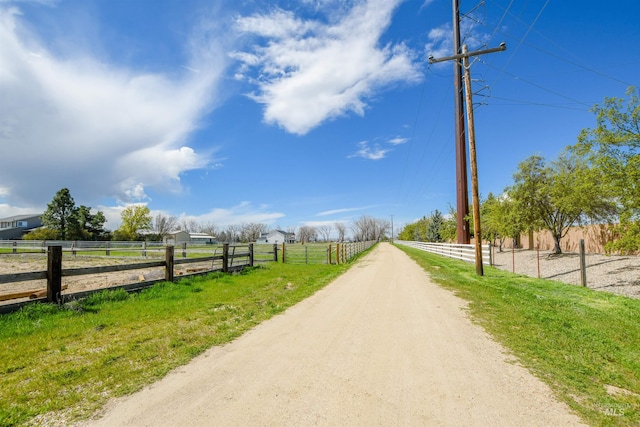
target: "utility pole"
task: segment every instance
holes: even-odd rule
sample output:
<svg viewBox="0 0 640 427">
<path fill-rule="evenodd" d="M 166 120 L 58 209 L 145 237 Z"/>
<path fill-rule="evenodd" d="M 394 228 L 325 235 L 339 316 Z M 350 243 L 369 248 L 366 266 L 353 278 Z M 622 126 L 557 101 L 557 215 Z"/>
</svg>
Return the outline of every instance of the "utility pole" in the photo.
<svg viewBox="0 0 640 427">
<path fill-rule="evenodd" d="M 469 213 L 467 168 L 466 151 L 466 140 L 464 120 L 464 96 L 462 88 L 462 64 L 454 60 L 454 111 L 455 133 L 456 165 L 456 187 L 457 207 L 456 211 L 457 221 L 457 240 L 459 244 L 470 244 L 470 230 L 466 219 Z M 453 0 L 453 49 L 455 54 L 460 54 L 460 29 L 459 0 Z"/>
<path fill-rule="evenodd" d="M 469 57 L 506 50 L 506 43 L 501 43 L 499 47 L 477 51 L 469 52 L 466 45 L 462 45 L 462 53 L 447 57 L 437 59 L 429 55 L 429 63 L 441 62 L 451 60 L 457 61 L 462 60 L 464 71 L 464 77 L 466 97 L 467 123 L 469 138 L 469 151 L 471 164 L 472 182 L 472 197 L 475 245 L 475 255 L 476 273 L 482 277 L 483 273 L 481 237 L 480 208 L 477 167 L 474 122 L 470 70 Z"/>
<path fill-rule="evenodd" d="M 393 243 L 394 239 L 394 225 L 393 221 L 394 215 L 390 215 L 391 219 L 391 243 Z"/>
</svg>

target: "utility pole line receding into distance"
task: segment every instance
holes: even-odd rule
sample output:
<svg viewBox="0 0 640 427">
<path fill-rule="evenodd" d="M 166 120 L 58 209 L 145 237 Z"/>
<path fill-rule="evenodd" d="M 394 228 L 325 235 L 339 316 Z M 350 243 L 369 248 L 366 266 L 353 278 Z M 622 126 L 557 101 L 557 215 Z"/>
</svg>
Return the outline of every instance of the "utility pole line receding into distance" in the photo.
<svg viewBox="0 0 640 427">
<path fill-rule="evenodd" d="M 478 184 L 477 163 L 472 96 L 469 57 L 502 51 L 506 50 L 506 45 L 503 41 L 499 47 L 476 51 L 468 52 L 467 44 L 462 46 L 462 53 L 437 59 L 429 55 L 429 64 L 434 63 L 452 60 L 457 61 L 462 60 L 464 71 L 464 76 L 466 99 L 467 123 L 469 142 L 469 150 L 472 180 L 472 197 L 475 247 L 475 254 L 476 274 L 483 276 L 482 250 L 482 239 L 480 219 L 480 205 Z"/>
</svg>

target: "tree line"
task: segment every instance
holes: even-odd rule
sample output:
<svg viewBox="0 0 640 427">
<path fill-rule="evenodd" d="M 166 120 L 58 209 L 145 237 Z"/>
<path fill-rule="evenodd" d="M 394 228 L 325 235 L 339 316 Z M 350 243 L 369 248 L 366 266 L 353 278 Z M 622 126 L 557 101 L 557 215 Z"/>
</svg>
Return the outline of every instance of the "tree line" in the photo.
<svg viewBox="0 0 640 427">
<path fill-rule="evenodd" d="M 191 233 L 205 233 L 220 242 L 241 243 L 254 242 L 264 233 L 272 231 L 268 225 L 260 223 L 231 224 L 221 228 L 212 222 L 200 223 L 194 220 L 161 213 L 152 216 L 149 208 L 144 205 L 131 205 L 124 208 L 121 213 L 121 226 L 112 232 L 105 228 L 106 219 L 103 212 L 92 213 L 92 208 L 84 205 L 77 207 L 68 188 L 63 188 L 56 193 L 42 217 L 43 226 L 26 234 L 23 239 L 32 240 L 103 240 L 126 241 L 162 241 L 171 234 L 177 231 L 185 231 Z M 312 226 L 289 227 L 283 231 L 295 234 L 299 242 L 311 242 L 335 240 L 341 242 L 346 240 L 347 225 L 342 222 L 336 222 L 332 225 L 328 224 Z M 390 228 L 388 221 L 363 216 L 351 224 L 352 238 L 358 241 L 387 239 Z M 274 229 L 280 229 L 277 225 Z"/>
<path fill-rule="evenodd" d="M 548 229 L 554 240 L 554 253 L 561 253 L 560 243 L 571 227 L 597 223 L 607 223 L 612 237 L 605 247 L 606 252 L 635 253 L 640 250 L 640 91 L 633 86 L 626 91 L 626 98 L 606 98 L 602 104 L 595 105 L 591 111 L 596 115 L 596 127 L 581 130 L 576 144 L 566 147 L 557 158 L 549 161 L 538 155 L 533 155 L 518 164 L 512 184 L 506 187 L 500 195 L 489 194 L 481 203 L 481 215 L 482 235 L 484 239 L 497 241 L 500 248 L 505 239 L 518 237 L 524 233 Z M 456 241 L 455 210 L 451 209 L 449 218 L 443 220 L 433 215 L 406 226 L 400 235 L 403 240 Z M 443 230 L 438 234 L 433 231 L 439 228 Z"/>
</svg>

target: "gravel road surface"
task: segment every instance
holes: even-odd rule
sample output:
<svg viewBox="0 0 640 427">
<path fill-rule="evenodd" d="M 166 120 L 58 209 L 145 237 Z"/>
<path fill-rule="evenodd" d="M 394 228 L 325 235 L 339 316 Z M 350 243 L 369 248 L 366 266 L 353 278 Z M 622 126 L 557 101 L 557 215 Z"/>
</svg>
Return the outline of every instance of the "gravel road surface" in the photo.
<svg viewBox="0 0 640 427">
<path fill-rule="evenodd" d="M 403 252 L 384 242 L 356 264 L 345 274 L 313 296 L 255 328 L 230 344 L 213 348 L 158 382 L 133 395 L 112 401 L 98 418 L 82 425 L 123 426 L 288 426 L 328 425 L 475 426 L 558 426 L 581 425 L 580 419 L 554 398 L 549 388 L 523 368 L 478 326 L 471 323 L 466 314 L 465 303 L 451 293 L 431 283 L 427 274 Z"/>
</svg>

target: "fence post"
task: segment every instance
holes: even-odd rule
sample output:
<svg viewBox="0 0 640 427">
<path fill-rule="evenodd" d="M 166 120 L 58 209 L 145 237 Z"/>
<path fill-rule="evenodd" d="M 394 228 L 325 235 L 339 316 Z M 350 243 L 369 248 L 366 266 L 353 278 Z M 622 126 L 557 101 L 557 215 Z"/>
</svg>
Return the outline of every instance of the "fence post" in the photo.
<svg viewBox="0 0 640 427">
<path fill-rule="evenodd" d="M 13 247 L 13 254 L 16 254 L 17 252 L 17 243 L 15 240 L 12 245 Z"/>
<path fill-rule="evenodd" d="M 147 250 L 146 252 L 147 246 L 147 242 L 145 241 L 143 241 L 142 246 L 142 256 L 145 257 L 147 256 Z"/>
<path fill-rule="evenodd" d="M 308 246 L 305 246 L 305 262 L 306 264 L 310 263 L 308 261 Z"/>
<path fill-rule="evenodd" d="M 111 242 L 107 241 L 105 246 L 106 250 L 106 256 L 109 256 L 110 254 L 110 243 Z"/>
<path fill-rule="evenodd" d="M 253 243 L 249 243 L 249 263 L 252 268 L 254 265 L 254 247 Z"/>
<path fill-rule="evenodd" d="M 332 246 L 330 243 L 328 251 L 328 264 L 331 265 L 332 263 L 331 261 L 332 257 L 332 253 L 331 255 L 332 250 Z"/>
<path fill-rule="evenodd" d="M 581 279 L 581 283 L 583 287 L 587 287 L 586 267 L 585 250 L 585 246 L 584 239 L 580 239 L 579 245 L 580 251 L 580 263 Z"/>
<path fill-rule="evenodd" d="M 277 243 L 274 243 L 273 246 L 274 258 L 274 262 L 278 262 L 278 250 Z"/>
<path fill-rule="evenodd" d="M 164 280 L 167 282 L 173 282 L 173 273 L 174 247 L 170 245 L 166 245 L 164 249 L 164 259 L 165 263 L 164 274 Z"/>
<path fill-rule="evenodd" d="M 165 263 L 166 261 L 165 270 L 165 281 L 169 282 L 173 282 L 174 278 L 174 246 L 169 245 L 165 247 Z"/>
<path fill-rule="evenodd" d="M 492 246 L 493 248 L 492 242 L 489 242 L 489 247 L 488 245 L 489 253 L 489 265 L 492 266 L 493 266 L 493 261 L 492 250 Z"/>
<path fill-rule="evenodd" d="M 337 243 L 336 246 L 336 264 L 340 264 L 340 259 L 339 255 L 340 251 L 340 243 Z"/>
<path fill-rule="evenodd" d="M 50 246 L 48 249 L 47 274 L 47 302 L 59 303 L 60 299 L 60 295 L 62 288 L 62 246 Z"/>
<path fill-rule="evenodd" d="M 43 255 L 46 251 L 46 241 L 42 241 L 42 250 L 41 248 Z"/>
<path fill-rule="evenodd" d="M 223 255 L 222 266 L 222 270 L 224 273 L 228 273 L 229 269 L 229 243 L 224 243 L 223 246 Z"/>
<path fill-rule="evenodd" d="M 186 249 L 187 251 L 187 242 L 183 242 L 182 247 L 182 258 L 186 258 L 187 256 Z"/>
<path fill-rule="evenodd" d="M 283 241 L 282 246 L 282 262 L 284 265 L 285 261 L 285 244 Z"/>
</svg>

